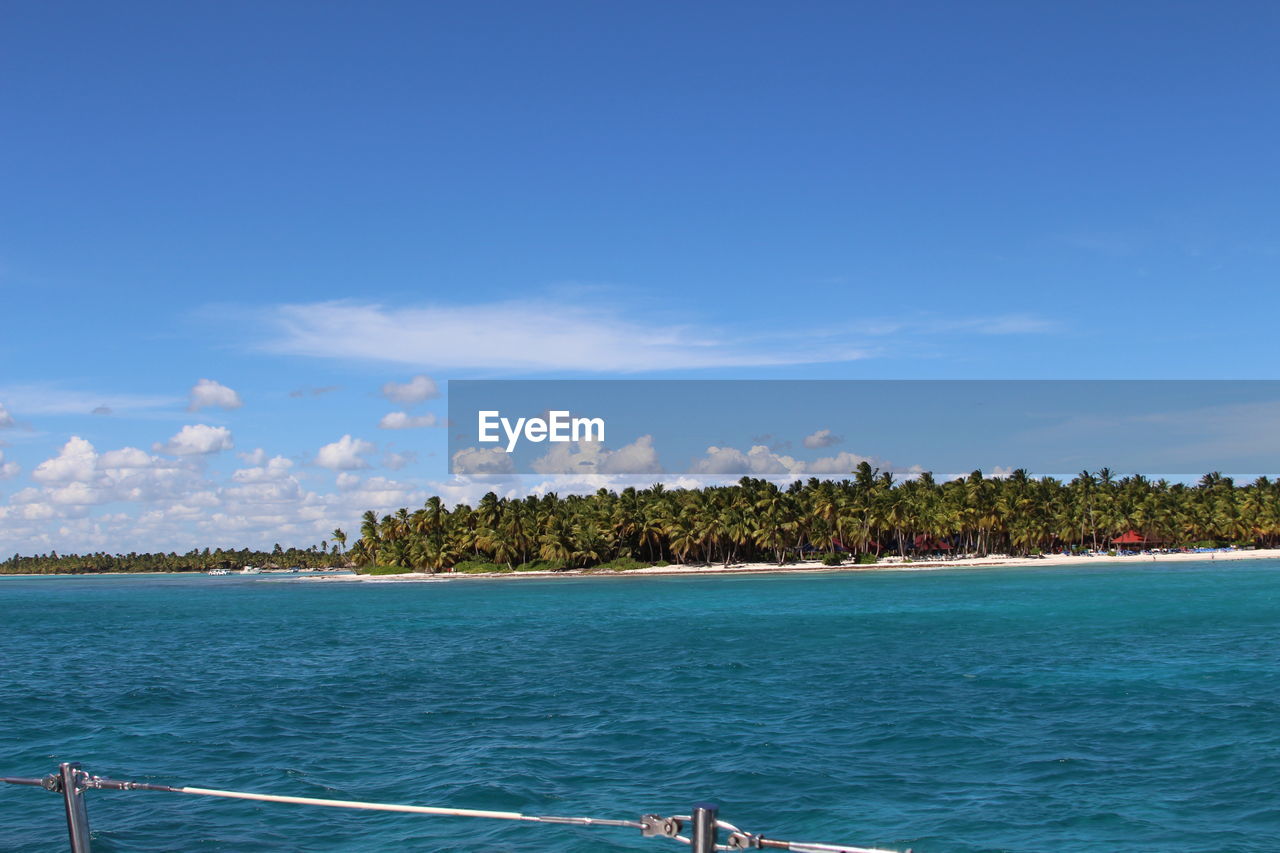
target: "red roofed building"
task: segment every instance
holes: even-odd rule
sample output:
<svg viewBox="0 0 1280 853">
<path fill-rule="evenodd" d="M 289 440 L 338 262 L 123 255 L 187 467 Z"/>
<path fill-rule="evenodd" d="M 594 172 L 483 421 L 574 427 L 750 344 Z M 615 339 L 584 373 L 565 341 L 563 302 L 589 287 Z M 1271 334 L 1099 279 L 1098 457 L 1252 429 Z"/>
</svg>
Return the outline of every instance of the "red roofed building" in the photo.
<svg viewBox="0 0 1280 853">
<path fill-rule="evenodd" d="M 913 546 L 916 551 L 947 551 L 951 550 L 951 545 L 947 544 L 925 534 L 919 534 L 914 537 Z"/>
<path fill-rule="evenodd" d="M 1115 539 L 1111 540 L 1111 544 L 1125 546 L 1142 546 L 1159 544 L 1160 540 L 1147 538 L 1130 528 L 1128 531 Z"/>
</svg>

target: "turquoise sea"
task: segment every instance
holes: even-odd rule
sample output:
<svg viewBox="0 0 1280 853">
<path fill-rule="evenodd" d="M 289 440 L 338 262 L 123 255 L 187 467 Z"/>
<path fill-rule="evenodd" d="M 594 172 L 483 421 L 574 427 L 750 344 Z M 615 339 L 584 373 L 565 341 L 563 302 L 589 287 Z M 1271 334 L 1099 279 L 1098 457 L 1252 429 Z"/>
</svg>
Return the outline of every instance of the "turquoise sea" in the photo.
<svg viewBox="0 0 1280 853">
<path fill-rule="evenodd" d="M 780 838 L 946 851 L 1280 851 L 1280 562 L 1242 561 L 1071 568 L 888 572 L 809 576 L 602 578 L 373 585 L 191 576 L 0 578 L 0 775 L 43 775 L 63 760 L 80 760 L 91 773 L 158 782 L 298 795 L 603 817 L 685 813 L 696 800 L 717 800 L 727 821 Z M 89 792 L 95 851 L 676 850 L 687 847 L 634 832 L 355 812 L 144 792 Z M 0 786 L 0 850 L 65 850 L 60 799 L 37 788 Z"/>
</svg>

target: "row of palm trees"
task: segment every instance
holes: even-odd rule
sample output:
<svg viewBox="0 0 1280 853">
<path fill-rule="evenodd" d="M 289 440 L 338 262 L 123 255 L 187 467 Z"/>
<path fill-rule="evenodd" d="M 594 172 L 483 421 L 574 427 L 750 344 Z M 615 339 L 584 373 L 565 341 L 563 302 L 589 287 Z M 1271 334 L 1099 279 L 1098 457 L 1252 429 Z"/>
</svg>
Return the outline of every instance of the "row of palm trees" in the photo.
<svg viewBox="0 0 1280 853">
<path fill-rule="evenodd" d="M 1280 544 L 1280 483 L 1264 477 L 1242 487 L 1218 473 L 1207 474 L 1194 486 L 1135 476 L 1117 478 L 1109 469 L 1081 473 L 1067 483 L 1051 477 L 1033 478 L 1021 469 L 1006 477 L 986 477 L 979 471 L 941 484 L 928 474 L 898 482 L 864 462 L 845 481 L 811 479 L 782 486 L 768 480 L 744 478 L 735 485 L 669 490 L 660 485 L 561 497 L 553 493 L 510 500 L 488 492 L 475 507 L 462 503 L 449 510 L 437 496 L 415 511 L 404 509 L 382 516 L 366 511 L 349 556 L 358 563 L 396 566 L 436 572 L 472 559 L 512 567 L 537 560 L 563 567 L 588 567 L 620 559 L 684 563 L 783 562 L 816 552 L 905 556 L 944 549 L 976 555 L 1109 548 L 1113 537 L 1132 529 L 1147 540 L 1176 545 L 1203 541 Z"/>
<path fill-rule="evenodd" d="M 327 540 L 317 546 L 284 548 L 277 543 L 272 551 L 247 549 L 193 549 L 185 553 L 170 552 L 113 554 L 102 552 L 84 554 L 52 552 L 27 556 L 16 554 L 0 563 L 0 574 L 120 573 L 139 572 L 203 572 L 219 568 L 228 570 L 247 565 L 274 565 L 315 569 L 341 567 L 346 561 L 337 547 L 330 551 Z"/>
</svg>

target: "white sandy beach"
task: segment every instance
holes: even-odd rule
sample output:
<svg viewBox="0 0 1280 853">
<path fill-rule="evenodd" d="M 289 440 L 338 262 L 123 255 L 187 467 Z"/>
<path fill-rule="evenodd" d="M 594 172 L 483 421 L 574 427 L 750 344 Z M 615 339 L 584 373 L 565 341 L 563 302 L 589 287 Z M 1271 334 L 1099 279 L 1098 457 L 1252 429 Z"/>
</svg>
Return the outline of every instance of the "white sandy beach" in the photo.
<svg viewBox="0 0 1280 853">
<path fill-rule="evenodd" d="M 658 576 L 772 573 L 828 573 L 882 571 L 934 571 L 968 568 L 1015 567 L 1040 568 L 1113 564 L 1135 565 L 1155 562 L 1230 561 L 1280 558 L 1280 549 L 1258 549 L 1254 550 L 1227 550 L 1208 553 L 1164 553 L 1110 556 L 1103 554 L 1089 556 L 1047 555 L 1041 558 L 1006 557 L 962 558 L 946 560 L 898 562 L 893 557 L 874 564 L 827 567 L 816 561 L 783 564 L 765 563 L 731 564 L 727 566 L 678 566 L 652 567 L 622 571 L 598 570 L 570 570 L 555 572 L 518 572 L 479 574 L 439 574 L 411 573 L 396 575 L 344 575 L 292 578 L 299 582 L 350 582 L 373 583 L 440 582 L 475 580 L 513 580 L 531 578 Z"/>
</svg>

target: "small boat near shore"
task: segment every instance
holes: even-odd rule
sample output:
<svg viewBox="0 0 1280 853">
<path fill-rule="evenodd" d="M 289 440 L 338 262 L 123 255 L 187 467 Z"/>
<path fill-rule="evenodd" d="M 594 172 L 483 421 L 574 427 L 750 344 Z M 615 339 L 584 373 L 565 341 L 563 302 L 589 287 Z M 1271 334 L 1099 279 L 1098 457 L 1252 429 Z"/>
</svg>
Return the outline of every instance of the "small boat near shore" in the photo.
<svg viewBox="0 0 1280 853">
<path fill-rule="evenodd" d="M 217 568 L 208 571 L 207 574 L 212 576 L 216 575 L 220 575 L 224 576 L 230 574 L 228 570 L 224 568 Z"/>
</svg>

